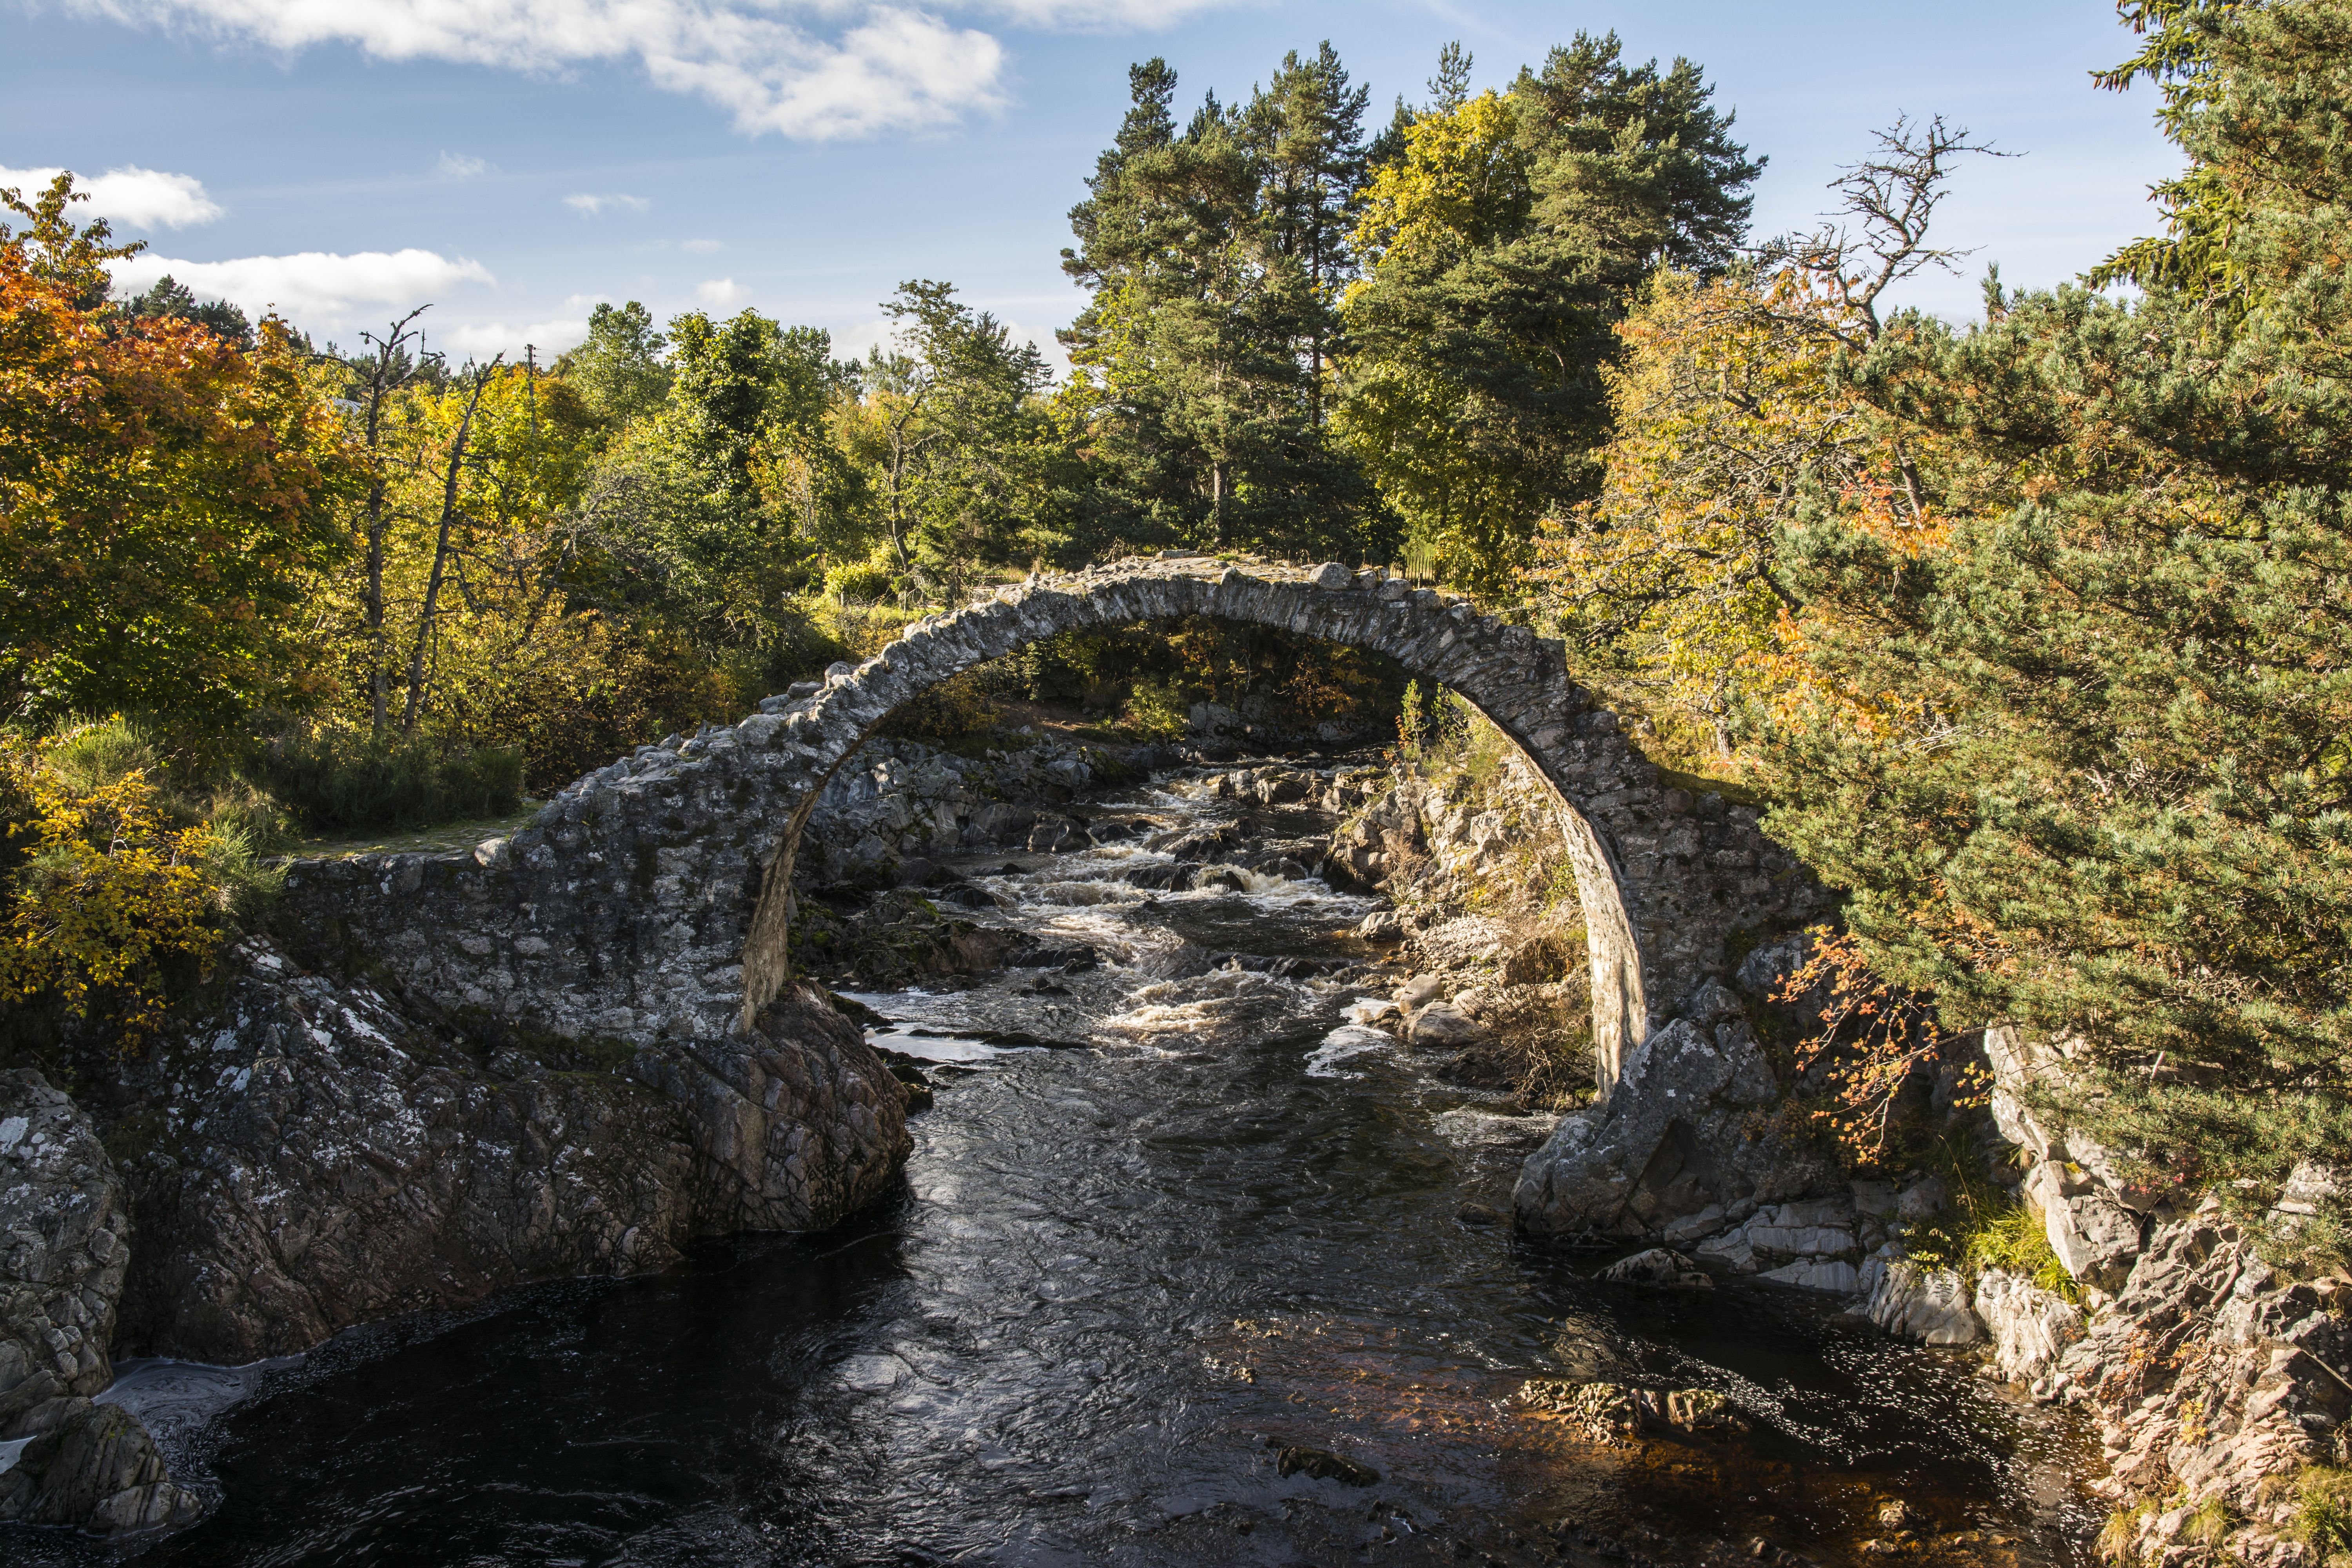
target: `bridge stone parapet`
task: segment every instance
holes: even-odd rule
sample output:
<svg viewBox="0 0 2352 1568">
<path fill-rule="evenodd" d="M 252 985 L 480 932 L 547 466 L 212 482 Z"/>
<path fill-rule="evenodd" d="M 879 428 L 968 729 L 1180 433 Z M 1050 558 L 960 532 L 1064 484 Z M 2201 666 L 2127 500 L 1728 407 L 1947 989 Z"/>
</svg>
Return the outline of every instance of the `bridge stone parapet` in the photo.
<svg viewBox="0 0 2352 1568">
<path fill-rule="evenodd" d="M 836 666 L 820 691 L 793 702 L 772 698 L 737 725 L 670 747 L 645 747 L 561 791 L 529 828 L 462 855 L 394 855 L 296 863 L 287 887 L 297 920 L 368 952 L 425 996 L 565 1035 L 610 1037 L 656 1049 L 739 1035 L 785 984 L 797 838 L 825 782 L 893 710 L 946 679 L 1064 631 L 1201 616 L 1264 625 L 1388 655 L 1418 679 L 1452 688 L 1519 745 L 1555 794 L 1586 917 L 1601 1083 L 1613 1085 L 1623 1057 L 1724 967 L 1733 932 L 1786 926 L 1816 911 L 1821 894 L 1756 827 L 1753 813 L 1670 787 L 1570 674 L 1563 647 L 1433 590 L 1333 564 L 1307 569 L 1190 556 L 1129 561 L 998 589 L 974 604 L 921 623 L 861 667 Z"/>
</svg>

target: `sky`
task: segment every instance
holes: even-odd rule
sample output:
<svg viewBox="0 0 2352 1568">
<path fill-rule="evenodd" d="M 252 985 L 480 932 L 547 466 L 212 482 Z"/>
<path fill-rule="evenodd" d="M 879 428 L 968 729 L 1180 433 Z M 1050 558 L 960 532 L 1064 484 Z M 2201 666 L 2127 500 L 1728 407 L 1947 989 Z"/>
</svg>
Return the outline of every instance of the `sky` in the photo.
<svg viewBox="0 0 2352 1568">
<path fill-rule="evenodd" d="M 1813 227 L 1832 200 L 1825 187 L 1896 116 L 1941 114 L 2018 157 L 1967 163 L 1936 223 L 1939 243 L 1975 248 L 1960 276 L 1916 279 L 1902 300 L 1959 320 L 1976 313 L 1986 263 L 2012 286 L 2063 282 L 2157 223 L 2145 191 L 2179 163 L 2153 126 L 2154 95 L 2095 90 L 2087 74 L 2128 54 L 2131 41 L 2105 0 L 1989 0 L 1962 13 L 1906 0 L 1817 0 L 1802 7 L 1700 0 L 0 0 L 0 184 L 31 185 L 70 167 L 121 236 L 150 242 L 118 281 L 142 287 L 163 274 L 344 344 L 422 303 L 432 345 L 458 357 L 569 347 L 598 300 L 640 300 L 657 316 L 748 309 L 833 331 L 837 353 L 858 353 L 887 335 L 880 303 L 903 279 L 940 279 L 1046 349 L 1081 301 L 1057 265 L 1071 207 L 1127 107 L 1129 63 L 1160 54 L 1180 72 L 1181 106 L 1213 88 L 1228 103 L 1269 78 L 1286 54 L 1329 38 L 1384 121 L 1398 96 L 1421 102 L 1441 46 L 1456 39 L 1474 56 L 1474 87 L 1498 86 L 1577 31 L 1617 31 L 1631 59 L 1691 58 L 1768 168 L 1756 188 L 1755 236 Z"/>
</svg>

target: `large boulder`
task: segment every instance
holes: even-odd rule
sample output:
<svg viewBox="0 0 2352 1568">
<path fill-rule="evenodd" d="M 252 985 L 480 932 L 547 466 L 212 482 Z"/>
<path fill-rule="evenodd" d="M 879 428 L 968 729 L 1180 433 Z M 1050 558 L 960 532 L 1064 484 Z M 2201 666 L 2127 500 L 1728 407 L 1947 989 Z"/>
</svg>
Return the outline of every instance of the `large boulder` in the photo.
<svg viewBox="0 0 2352 1568">
<path fill-rule="evenodd" d="M 689 1110 L 698 1159 L 718 1179 L 703 1183 L 695 1211 L 698 1231 L 752 1229 L 807 1230 L 825 1227 L 883 1193 L 912 1149 L 906 1125 L 906 1091 L 856 1025 L 833 1007 L 824 990 L 804 983 L 791 983 L 749 1027 L 718 1042 L 702 1042 L 696 1050 L 641 1058 L 636 1067 Z"/>
<path fill-rule="evenodd" d="M 421 1024 L 369 984 L 301 973 L 273 949 L 247 942 L 224 1006 L 150 1066 L 165 1109 L 162 1136 L 131 1169 L 139 1237 L 123 1300 L 124 1340 L 146 1352 L 232 1364 L 303 1350 L 343 1327 L 394 1313 L 458 1305 L 520 1284 L 564 1276 L 629 1274 L 668 1266 L 693 1236 L 743 1227 L 821 1228 L 879 1193 L 908 1147 L 901 1089 L 856 1030 L 807 987 L 792 987 L 751 1030 L 640 1051 L 507 1036 L 504 1045 Z"/>
<path fill-rule="evenodd" d="M 117 1405 L 80 1403 L 57 1426 L 28 1443 L 13 1468 L 0 1475 L 0 1521 L 38 1525 L 75 1527 L 96 1533 L 108 1534 L 186 1525 L 203 1513 L 202 1498 L 173 1482 L 148 1431 L 137 1418 Z"/>
<path fill-rule="evenodd" d="M 89 1118 L 36 1071 L 0 1071 L 0 1440 L 19 1437 L 49 1428 L 71 1408 L 72 1399 L 102 1391 L 112 1377 L 109 1355 L 129 1252 L 130 1223 L 123 1184 Z"/>
<path fill-rule="evenodd" d="M 1664 1235 L 1675 1222 L 1741 1202 L 1775 1204 L 1838 1184 L 1838 1172 L 1806 1144 L 1777 1134 L 1769 1119 L 1756 1113 L 1777 1095 L 1776 1076 L 1744 1020 L 1732 1016 L 1712 1025 L 1685 1016 L 1656 1031 L 1631 1054 L 1606 1104 L 1566 1117 L 1543 1147 L 1527 1160 L 1513 1201 L 1521 1225 L 1537 1232 L 1616 1237 Z"/>
<path fill-rule="evenodd" d="M 1864 1310 L 1870 1320 L 1890 1333 L 1930 1345 L 1969 1345 L 1984 1338 L 1986 1329 L 1972 1308 L 1967 1283 L 1955 1270 L 1925 1267 L 1902 1257 L 1899 1246 L 1891 1246 L 1866 1261 L 1861 1275 L 1869 1298 Z"/>
</svg>

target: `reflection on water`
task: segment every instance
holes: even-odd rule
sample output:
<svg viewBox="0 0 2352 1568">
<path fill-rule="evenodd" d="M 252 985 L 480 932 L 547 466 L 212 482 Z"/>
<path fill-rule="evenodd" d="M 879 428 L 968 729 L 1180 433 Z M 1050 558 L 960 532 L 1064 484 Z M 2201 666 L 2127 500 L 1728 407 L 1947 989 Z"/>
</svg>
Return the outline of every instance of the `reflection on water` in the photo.
<svg viewBox="0 0 2352 1568">
<path fill-rule="evenodd" d="M 1909 1561 L 2074 1563 L 2089 1520 L 2065 1477 L 2084 1458 L 2069 1434 L 2003 1401 L 1958 1356 L 1894 1344 L 1832 1321 L 1835 1303 L 1753 1287 L 1638 1295 L 1590 1284 L 1590 1262 L 1521 1243 L 1467 1201 L 1507 1208 L 1510 1174 L 1543 1121 L 1416 1072 L 1411 1057 L 1345 1010 L 1368 994 L 1363 972 L 1279 973 L 1265 958 L 1362 960 L 1342 931 L 1366 906 L 1296 879 L 1241 890 L 1153 895 L 1097 873 L 1149 859 L 1130 850 L 980 866 L 1006 921 L 1097 951 L 1100 968 L 1052 978 L 1015 974 L 970 991 L 864 996 L 896 1022 L 877 1042 L 939 1064 L 938 1110 L 919 1118 L 903 1192 L 831 1234 L 716 1242 L 663 1278 L 541 1287 L 461 1316 L 384 1324 L 339 1338 L 179 1446 L 226 1490 L 218 1513 L 147 1557 L 169 1564 L 1235 1564 L 1864 1560 L 1888 1501 L 1906 1504 Z M 1601 1446 L 1514 1395 L 1529 1377 L 1570 1377 L 1724 1391 L 1750 1415 L 1748 1437 Z M 1298 1449 L 1335 1453 L 1378 1478 L 1360 1486 L 1298 1467 Z M 1203 813 L 1163 792 L 1118 805 L 1171 827 Z M 32 1560 L 89 1554 L 50 1539 Z"/>
</svg>

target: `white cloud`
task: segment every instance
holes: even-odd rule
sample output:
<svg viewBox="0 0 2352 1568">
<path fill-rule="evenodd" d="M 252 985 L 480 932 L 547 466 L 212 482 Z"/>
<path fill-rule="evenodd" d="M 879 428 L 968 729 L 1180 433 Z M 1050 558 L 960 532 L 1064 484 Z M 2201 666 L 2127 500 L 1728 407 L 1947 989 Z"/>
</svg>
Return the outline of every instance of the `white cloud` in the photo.
<svg viewBox="0 0 2352 1568">
<path fill-rule="evenodd" d="M 469 179 L 482 175 L 488 171 L 489 165 L 486 160 L 479 157 L 453 153 L 444 150 L 439 154 L 437 168 L 442 176 L 456 179 Z"/>
<path fill-rule="evenodd" d="M 611 297 L 603 294 L 576 293 L 567 297 L 563 302 L 565 308 L 576 310 L 611 302 Z"/>
<path fill-rule="evenodd" d="M 562 203 L 585 216 L 597 216 L 608 208 L 642 213 L 649 209 L 649 199 L 627 194 L 582 194 L 566 195 Z"/>
<path fill-rule="evenodd" d="M 452 328 L 444 334 L 441 342 L 457 355 L 486 359 L 499 352 L 520 360 L 527 345 L 535 350 L 542 364 L 555 354 L 585 340 L 589 328 L 585 319 L 562 319 L 513 326 L 496 321 L 470 323 Z"/>
<path fill-rule="evenodd" d="M 797 7 L 819 19 L 855 18 L 836 38 L 820 37 L 781 15 L 793 0 L 64 0 L 70 8 L 131 25 L 176 26 L 288 50 L 341 42 L 389 60 L 427 58 L 528 70 L 558 70 L 585 61 L 633 58 L 664 89 L 697 94 L 730 112 L 739 130 L 819 140 L 950 124 L 968 111 L 1000 108 L 1003 49 L 993 37 L 886 0 L 801 0 Z M 1144 0 L 1011 0 L 1015 19 L 1065 17 L 1070 21 L 1195 8 L 1202 0 L 1152 6 Z"/>
<path fill-rule="evenodd" d="M 1041 28 L 1097 31 L 1166 26 L 1198 13 L 1232 7 L 1238 0 L 992 0 L 987 7 L 1018 25 Z"/>
<path fill-rule="evenodd" d="M 116 264 L 111 270 L 119 287 L 142 291 L 167 273 L 200 298 L 228 300 L 251 314 L 271 307 L 300 322 L 331 324 L 362 305 L 399 308 L 436 300 L 464 282 L 494 283 L 493 276 L 477 261 L 412 247 L 396 252 L 367 252 L 346 255 L 312 252 L 202 263 L 144 254 Z"/>
<path fill-rule="evenodd" d="M 702 254 L 713 253 L 726 248 L 724 243 L 717 239 L 702 238 L 690 238 L 680 242 L 679 248 L 687 253 Z"/>
<path fill-rule="evenodd" d="M 125 165 L 91 179 L 76 178 L 75 188 L 91 196 L 86 206 L 78 204 L 76 210 L 143 228 L 179 227 L 209 223 L 224 216 L 226 210 L 214 201 L 195 177 Z M 28 203 L 37 190 L 46 187 L 60 172 L 59 168 L 0 168 L 0 188 L 19 187 Z"/>
<path fill-rule="evenodd" d="M 705 304 L 715 308 L 727 306 L 739 302 L 748 297 L 748 290 L 740 287 L 730 277 L 703 282 L 697 287 L 697 297 Z"/>
</svg>

